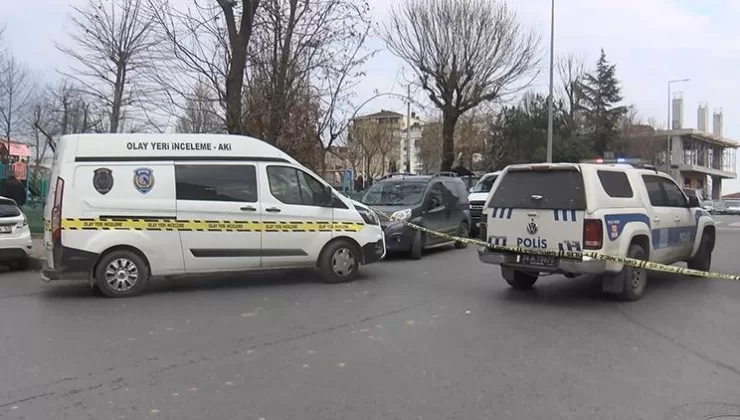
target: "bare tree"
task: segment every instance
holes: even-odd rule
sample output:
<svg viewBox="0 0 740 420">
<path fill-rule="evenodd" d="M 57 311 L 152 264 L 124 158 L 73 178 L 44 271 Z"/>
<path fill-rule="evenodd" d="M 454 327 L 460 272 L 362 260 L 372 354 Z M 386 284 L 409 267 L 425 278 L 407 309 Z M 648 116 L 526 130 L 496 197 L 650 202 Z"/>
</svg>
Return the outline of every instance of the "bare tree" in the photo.
<svg viewBox="0 0 740 420">
<path fill-rule="evenodd" d="M 178 118 L 177 131 L 187 133 L 217 133 L 223 131 L 223 126 L 222 121 L 219 117 L 214 103 L 212 99 L 213 95 L 211 94 L 209 85 L 201 81 L 195 88 L 191 96 L 186 101 L 183 114 Z"/>
<path fill-rule="evenodd" d="M 369 6 L 366 1 L 346 0 L 264 0 L 262 11 L 258 16 L 255 26 L 255 35 L 251 45 L 252 55 L 252 76 L 262 82 L 264 96 L 267 102 L 267 126 L 263 139 L 275 145 L 280 135 L 285 113 L 284 108 L 290 104 L 294 95 L 300 94 L 306 85 L 315 87 L 319 96 L 326 98 L 325 109 L 332 107 L 332 98 L 337 95 L 324 81 L 329 76 L 340 86 L 340 91 L 346 90 L 347 82 L 355 83 L 354 75 L 367 56 L 359 53 L 358 47 L 362 47 L 370 25 Z M 346 52 L 356 52 L 349 56 Z"/>
<path fill-rule="evenodd" d="M 425 124 L 421 137 L 416 145 L 416 150 L 417 156 L 425 173 L 430 173 L 439 171 L 442 163 L 443 149 L 442 123 L 440 117 Z"/>
<path fill-rule="evenodd" d="M 578 112 L 581 108 L 582 98 L 579 88 L 580 83 L 583 77 L 586 73 L 585 66 L 583 59 L 574 53 L 569 54 L 558 57 L 556 63 L 557 71 L 560 79 L 559 94 L 563 98 L 566 112 L 566 127 L 570 132 L 575 133 L 578 125 Z"/>
<path fill-rule="evenodd" d="M 455 158 L 454 149 L 454 131 L 459 117 L 469 110 L 483 103 L 493 101 L 518 91 L 530 84 L 535 75 L 539 39 L 532 31 L 527 31 L 518 23 L 515 13 L 508 8 L 505 3 L 491 0 L 409 0 L 392 8 L 389 20 L 384 26 L 383 37 L 389 49 L 411 66 L 431 101 L 442 111 L 443 137 L 443 151 L 442 170 L 450 170 Z"/>
<path fill-rule="evenodd" d="M 485 141 L 486 125 L 488 120 L 493 119 L 494 116 L 482 109 L 472 109 L 469 114 L 462 116 L 459 122 L 460 129 L 456 131 L 455 149 L 460 157 L 459 164 L 470 170 L 474 170 L 475 158 L 476 154 L 484 154 L 486 145 Z"/>
<path fill-rule="evenodd" d="M 248 58 L 248 49 L 252 36 L 255 17 L 260 6 L 260 0 L 216 0 L 215 4 L 201 0 L 195 0 L 193 6 L 182 11 L 169 0 L 148 0 L 151 17 L 158 23 L 158 30 L 168 41 L 159 51 L 160 57 L 174 60 L 168 67 L 158 67 L 155 73 L 156 79 L 166 86 L 172 104 L 178 106 L 199 82 L 204 80 L 208 82 L 221 108 L 226 130 L 232 134 L 243 134 L 244 84 Z"/>
<path fill-rule="evenodd" d="M 32 94 L 34 89 L 34 85 L 29 71 L 25 65 L 17 60 L 12 54 L 5 52 L 0 59 L 0 132 L 8 141 L 12 141 L 22 128 L 22 122 L 26 116 L 25 114 Z"/>
<path fill-rule="evenodd" d="M 71 46 L 58 45 L 58 49 L 75 60 L 76 64 L 66 75 L 77 82 L 79 86 L 84 92 L 103 104 L 108 115 L 108 131 L 119 132 L 122 128 L 122 120 L 125 115 L 131 115 L 130 107 L 135 105 L 143 110 L 155 86 L 146 85 L 146 74 L 153 64 L 149 52 L 160 43 L 153 29 L 154 23 L 149 15 L 144 13 L 143 0 L 89 0 L 84 7 L 73 7 L 74 13 L 72 17 L 73 29 L 70 35 L 73 42 Z"/>
<path fill-rule="evenodd" d="M 396 147 L 398 140 L 393 131 L 387 124 L 383 124 L 372 121 L 354 120 L 349 127 L 347 134 L 347 142 L 348 153 L 357 160 L 367 178 L 372 178 L 383 174 L 387 169 L 386 165 L 388 157 Z"/>
<path fill-rule="evenodd" d="M 78 87 L 68 81 L 64 80 L 58 83 L 38 92 L 31 106 L 32 111 L 28 120 L 34 139 L 38 135 L 43 136 L 43 141 L 39 138 L 39 146 L 47 144 L 49 149 L 54 152 L 59 137 L 68 134 L 77 133 L 98 132 L 102 131 L 102 120 L 97 115 L 91 102 L 87 100 Z"/>
</svg>

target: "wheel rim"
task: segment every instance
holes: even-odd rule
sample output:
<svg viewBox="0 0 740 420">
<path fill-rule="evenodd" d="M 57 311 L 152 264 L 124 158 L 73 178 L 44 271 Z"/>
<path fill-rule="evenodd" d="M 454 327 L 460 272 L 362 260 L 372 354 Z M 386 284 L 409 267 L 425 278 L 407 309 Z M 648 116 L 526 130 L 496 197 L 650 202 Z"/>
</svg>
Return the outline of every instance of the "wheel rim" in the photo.
<svg viewBox="0 0 740 420">
<path fill-rule="evenodd" d="M 645 269 L 632 267 L 630 271 L 630 285 L 633 290 L 638 290 L 644 285 L 646 273 Z"/>
<path fill-rule="evenodd" d="M 139 270 L 135 263 L 128 259 L 124 258 L 119 258 L 110 262 L 106 267 L 105 278 L 107 285 L 112 289 L 118 292 L 125 292 L 131 289 L 137 284 L 139 277 Z"/>
<path fill-rule="evenodd" d="M 351 274 L 354 270 L 356 261 L 354 256 L 351 250 L 347 248 L 340 248 L 335 251 L 332 257 L 332 268 L 334 273 L 341 277 L 345 277 Z"/>
</svg>

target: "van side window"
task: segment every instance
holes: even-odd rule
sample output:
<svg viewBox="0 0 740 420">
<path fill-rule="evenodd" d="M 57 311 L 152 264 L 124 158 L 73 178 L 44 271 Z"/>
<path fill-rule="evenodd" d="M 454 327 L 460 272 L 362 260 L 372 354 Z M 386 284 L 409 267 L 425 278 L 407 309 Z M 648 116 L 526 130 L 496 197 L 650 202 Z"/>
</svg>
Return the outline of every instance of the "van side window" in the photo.
<svg viewBox="0 0 740 420">
<path fill-rule="evenodd" d="M 247 164 L 233 165 L 175 165 L 176 193 L 176 200 L 209 201 L 242 202 L 258 202 L 258 196 L 256 172 L 256 166 Z"/>
<path fill-rule="evenodd" d="M 268 166 L 267 169 L 270 191 L 273 196 L 281 202 L 285 204 L 300 205 L 319 206 L 324 188 L 324 185 L 305 172 L 295 168 L 286 166 Z"/>
<path fill-rule="evenodd" d="M 429 203 L 434 203 L 436 206 L 440 206 L 446 203 L 444 192 L 445 188 L 441 182 L 435 182 L 430 189 L 427 199 Z"/>
</svg>

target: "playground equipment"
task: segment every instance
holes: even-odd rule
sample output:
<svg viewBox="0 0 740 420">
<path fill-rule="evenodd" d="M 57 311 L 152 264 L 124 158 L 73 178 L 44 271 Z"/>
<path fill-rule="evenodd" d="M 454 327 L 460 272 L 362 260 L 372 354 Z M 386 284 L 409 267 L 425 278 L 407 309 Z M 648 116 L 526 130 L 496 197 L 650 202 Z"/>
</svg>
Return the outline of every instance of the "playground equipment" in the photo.
<svg viewBox="0 0 740 420">
<path fill-rule="evenodd" d="M 19 143 L 10 142 L 0 138 L 0 182 L 4 182 L 11 174 L 15 174 L 16 178 L 25 183 L 29 202 L 41 201 L 45 198 L 48 187 L 48 169 L 39 166 L 29 165 L 29 150 L 27 145 Z"/>
</svg>

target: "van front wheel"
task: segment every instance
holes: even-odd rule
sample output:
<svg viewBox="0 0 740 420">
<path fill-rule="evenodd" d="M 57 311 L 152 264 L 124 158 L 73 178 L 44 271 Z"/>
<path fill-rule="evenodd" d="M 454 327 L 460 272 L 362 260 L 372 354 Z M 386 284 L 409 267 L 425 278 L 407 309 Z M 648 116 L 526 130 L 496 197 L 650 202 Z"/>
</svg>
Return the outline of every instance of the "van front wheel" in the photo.
<svg viewBox="0 0 740 420">
<path fill-rule="evenodd" d="M 356 246 L 348 241 L 344 240 L 337 240 L 326 247 L 323 251 L 320 257 L 318 266 L 324 278 L 327 283 L 339 283 L 352 281 L 356 279 L 360 264 L 361 256 Z"/>
<path fill-rule="evenodd" d="M 101 293 L 107 297 L 114 298 L 131 297 L 139 295 L 146 287 L 149 281 L 149 272 L 148 267 L 144 260 L 140 256 L 133 252 L 128 250 L 116 250 L 104 255 L 99 262 L 96 269 L 95 276 L 96 283 Z"/>
</svg>

